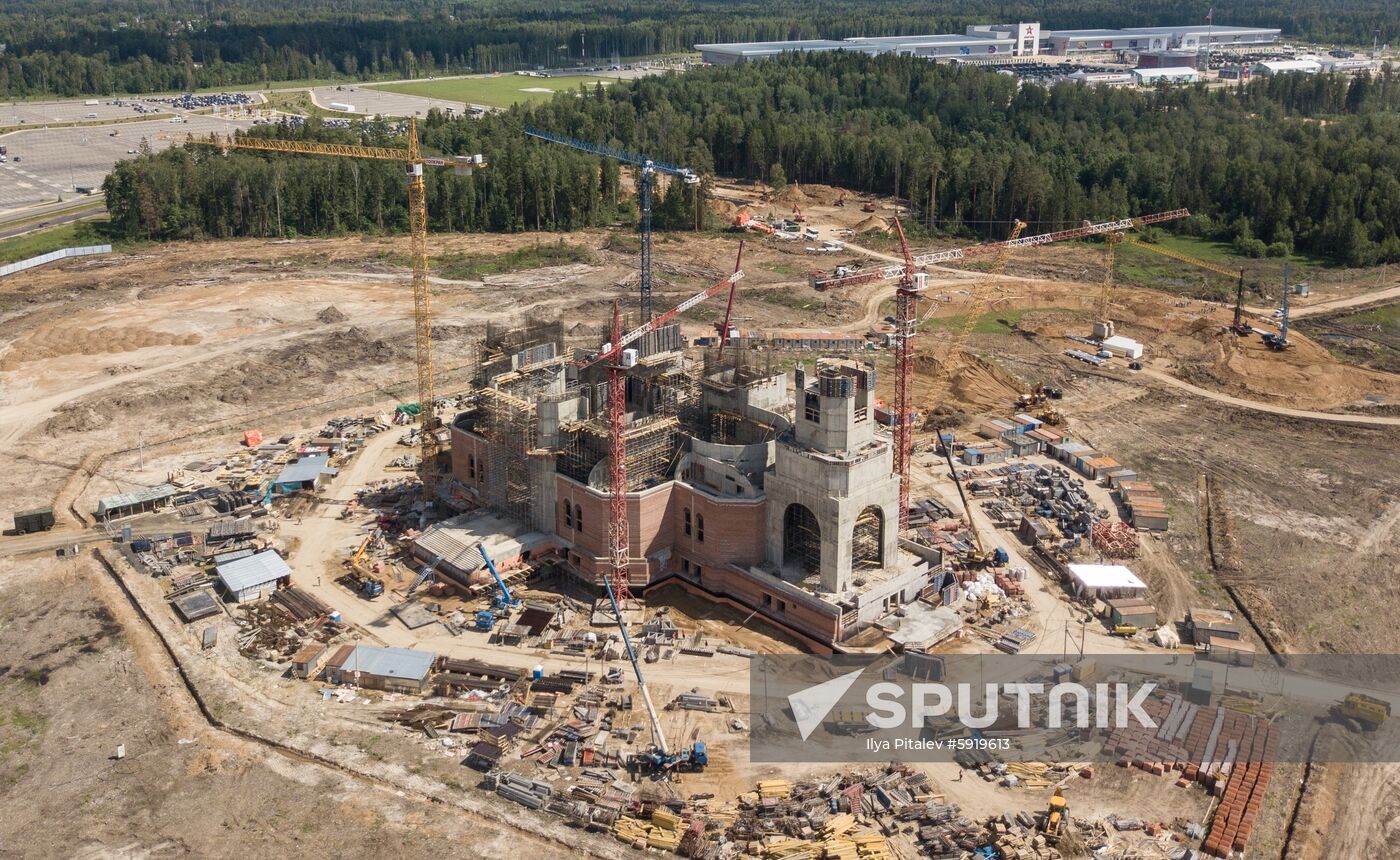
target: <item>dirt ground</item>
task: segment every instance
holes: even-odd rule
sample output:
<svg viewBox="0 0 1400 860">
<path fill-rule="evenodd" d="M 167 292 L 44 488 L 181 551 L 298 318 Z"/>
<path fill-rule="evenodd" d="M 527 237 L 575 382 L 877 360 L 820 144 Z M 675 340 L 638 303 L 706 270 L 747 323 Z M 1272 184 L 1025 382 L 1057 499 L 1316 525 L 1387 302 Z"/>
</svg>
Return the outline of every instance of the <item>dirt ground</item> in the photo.
<svg viewBox="0 0 1400 860">
<path fill-rule="evenodd" d="M 270 858 L 305 852 L 328 856 L 382 856 L 407 849 L 429 856 L 473 856 L 510 851 L 521 857 L 542 857 L 561 850 L 555 842 L 366 785 L 337 771 L 290 757 L 208 728 L 152 638 L 132 633 L 134 611 L 100 581 L 95 562 L 84 561 L 0 565 L 0 698 L 0 805 L 7 811 L 0 823 L 0 856 L 22 858 L 238 857 Z M 116 759 L 117 745 L 125 745 L 125 758 Z"/>
<path fill-rule="evenodd" d="M 188 462 L 227 451 L 248 426 L 272 435 L 313 426 L 325 417 L 413 401 L 411 299 L 399 240 L 355 238 L 160 246 L 28 272 L 0 283 L 0 464 L 7 478 L 0 523 L 26 507 L 56 503 L 64 520 L 88 515 L 95 497 L 157 482 Z M 1400 474 L 1393 467 L 1400 429 L 1332 424 L 1264 414 L 1149 383 L 1102 378 L 1062 359 L 1067 334 L 1088 335 L 1099 275 L 1096 251 L 1052 248 L 988 288 L 957 272 L 932 273 L 933 325 L 921 338 L 916 395 L 931 403 L 935 371 L 972 290 L 993 289 L 992 315 L 1002 326 L 980 325 L 941 405 L 966 427 L 976 416 L 1007 414 L 1016 395 L 1038 381 L 1065 386 L 1070 428 L 1155 482 L 1173 515 L 1171 531 L 1147 542 L 1138 566 L 1161 610 L 1178 618 L 1190 605 L 1244 603 L 1262 637 L 1285 651 L 1387 651 L 1400 643 L 1382 607 L 1400 597 L 1400 586 L 1380 573 L 1400 568 Z M 246 838 L 246 854 L 265 857 L 315 845 L 334 855 L 420 847 L 436 854 L 465 828 L 462 817 L 211 730 L 180 694 L 172 671 L 119 620 L 122 609 L 89 564 L 0 561 L 0 761 L 0 791 L 18 813 L 0 824 L 0 854 L 19 844 L 19 856 L 222 855 L 230 832 Z M 1113 314 L 1123 333 L 1147 343 L 1152 366 L 1203 388 L 1263 403 L 1386 414 L 1400 404 L 1400 376 L 1345 364 L 1301 333 L 1285 354 L 1221 332 L 1228 311 L 1172 293 L 1121 287 Z M 438 392 L 463 390 L 475 340 L 488 322 L 519 322 L 526 314 L 599 323 L 636 275 L 631 236 L 597 230 L 562 237 L 589 249 L 593 261 L 467 280 L 433 279 Z M 894 284 L 820 293 L 808 286 L 807 273 L 861 256 L 812 256 L 796 246 L 749 237 L 733 323 L 741 328 L 853 331 L 879 329 Z M 442 782 L 461 779 L 459 765 L 408 740 L 385 741 L 371 713 L 341 707 L 342 718 L 366 727 L 319 739 L 309 691 L 252 674 L 227 696 L 258 721 L 289 720 L 285 733 L 382 767 L 397 755 Z M 1377 766 L 1330 769 L 1312 828 L 1343 834 L 1351 856 L 1384 856 L 1400 848 L 1400 769 Z M 656 306 L 668 307 L 732 271 L 736 236 L 660 237 Z M 1198 791 L 1111 767 L 1075 789 L 1078 809 L 1150 816 L 1155 809 L 1205 810 Z M 827 230 L 866 220 L 856 198 L 837 208 L 838 190 L 808 187 L 762 202 L 763 189 L 722 188 L 727 200 L 786 215 L 794 205 Z M 1214 476 L 1233 518 L 1243 564 L 1224 589 L 1204 550 L 1200 486 L 1202 474 Z M 956 769 L 930 769 L 964 807 L 980 814 L 1044 806 L 1044 797 L 980 784 L 951 785 Z M 560 236 L 434 236 L 434 254 L 499 254 Z M 1385 283 L 1386 273 L 1330 273 L 1314 279 L 1313 302 L 1352 297 Z M 712 782 L 734 792 L 792 767 L 753 765 L 737 755 L 719 756 Z M 718 633 L 730 616 L 669 589 L 664 595 L 682 627 Z M 721 718 L 685 714 L 675 723 L 678 736 L 703 735 L 721 750 L 741 742 Z M 1259 844 L 1283 846 L 1293 801 L 1280 777 Z M 709 335 L 724 309 L 716 299 L 681 317 L 688 335 Z M 659 700 L 687 689 L 696 673 L 663 665 L 656 669 Z M 779 632 L 749 627 L 737 642 L 761 652 L 792 647 Z M 745 701 L 732 658 L 714 680 Z M 870 353 L 888 387 L 893 360 L 883 351 Z M 887 255 L 889 241 L 873 235 L 859 240 Z M 469 830 L 479 839 L 498 825 L 482 821 Z M 247 662 L 215 653 L 224 670 Z M 107 759 L 122 741 L 128 757 Z M 121 452 L 97 466 L 97 453 Z"/>
</svg>

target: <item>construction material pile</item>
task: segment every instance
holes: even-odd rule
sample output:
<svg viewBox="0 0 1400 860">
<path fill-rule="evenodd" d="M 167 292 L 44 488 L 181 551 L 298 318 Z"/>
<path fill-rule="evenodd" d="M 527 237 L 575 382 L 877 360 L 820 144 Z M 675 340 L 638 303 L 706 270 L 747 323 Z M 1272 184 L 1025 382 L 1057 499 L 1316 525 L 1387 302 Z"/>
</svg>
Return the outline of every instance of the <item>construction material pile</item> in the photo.
<svg viewBox="0 0 1400 860">
<path fill-rule="evenodd" d="M 1125 559 L 1136 558 L 1139 550 L 1139 541 L 1137 531 L 1127 524 L 1120 522 L 1099 521 L 1091 528 L 1091 545 L 1107 558 Z"/>
<path fill-rule="evenodd" d="M 1105 746 L 1119 757 L 1119 766 L 1134 767 L 1157 775 L 1180 772 L 1176 785 L 1184 787 L 1196 781 L 1221 800 L 1212 820 L 1203 847 L 1208 854 L 1224 858 L 1234 852 L 1244 852 L 1262 806 L 1262 802 L 1277 759 L 1278 730 L 1266 719 L 1219 706 L 1197 705 L 1172 692 L 1163 697 L 1146 700 L 1144 708 L 1159 727 L 1155 730 L 1134 726 L 1112 730 Z"/>
</svg>

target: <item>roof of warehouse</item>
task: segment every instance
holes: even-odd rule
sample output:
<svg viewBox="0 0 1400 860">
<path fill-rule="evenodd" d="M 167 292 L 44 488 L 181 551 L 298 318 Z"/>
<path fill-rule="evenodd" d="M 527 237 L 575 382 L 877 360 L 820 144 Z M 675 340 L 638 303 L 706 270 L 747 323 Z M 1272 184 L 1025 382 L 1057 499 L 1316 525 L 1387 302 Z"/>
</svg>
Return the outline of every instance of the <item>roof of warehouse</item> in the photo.
<svg viewBox="0 0 1400 860">
<path fill-rule="evenodd" d="M 1146 589 L 1146 585 L 1127 567 L 1119 565 L 1079 564 L 1073 563 L 1068 565 L 1069 572 L 1074 579 L 1086 588 L 1118 589 L 1123 588 Z"/>
<path fill-rule="evenodd" d="M 495 564 L 502 564 L 519 557 L 526 551 L 536 549 L 550 542 L 550 536 L 542 532 L 529 530 L 521 523 L 498 515 L 476 512 L 455 517 L 434 525 L 413 540 L 415 553 L 420 559 L 431 560 L 440 555 L 442 563 L 463 573 L 470 573 L 484 564 L 477 546 L 484 543 Z"/>
<path fill-rule="evenodd" d="M 1136 35 L 1145 33 L 1178 35 L 1199 33 L 1217 36 L 1282 34 L 1280 28 L 1234 27 L 1207 24 L 1203 25 L 1169 26 L 1145 28 L 1122 28 L 1122 32 Z"/>
<path fill-rule="evenodd" d="M 905 47 L 915 47 L 921 45 L 950 45 L 983 44 L 1014 41 L 1011 33 L 999 33 L 976 35 L 941 34 L 873 37 L 854 37 L 844 40 L 849 43 L 873 44 L 885 46 L 894 45 Z"/>
<path fill-rule="evenodd" d="M 316 480 L 326 468 L 330 457 L 324 453 L 304 457 L 286 466 L 279 474 L 276 483 L 280 484 L 305 482 Z"/>
<path fill-rule="evenodd" d="M 135 490 L 101 498 L 97 509 L 99 513 L 165 499 L 175 495 L 179 492 L 172 484 L 162 484 L 157 486 Z"/>
<path fill-rule="evenodd" d="M 695 50 L 726 53 L 767 52 L 779 52 L 789 50 L 805 50 L 838 49 L 850 46 L 847 42 L 832 40 L 813 39 L 807 40 L 698 44 L 694 45 Z"/>
<path fill-rule="evenodd" d="M 358 644 L 340 667 L 343 672 L 359 672 L 382 677 L 422 679 L 428 674 L 437 656 L 432 653 L 399 648 L 382 648 Z"/>
<path fill-rule="evenodd" d="M 1146 30 L 1136 30 L 1132 31 L 1111 29 L 1059 30 L 1044 33 L 1043 36 L 1053 38 L 1079 39 L 1100 38 L 1139 38 L 1143 35 L 1168 35 L 1169 31 L 1165 28 Z"/>
<path fill-rule="evenodd" d="M 232 593 L 272 582 L 291 575 L 291 569 L 275 550 L 268 550 L 257 554 L 227 562 L 216 567 L 217 574 L 226 589 Z"/>
</svg>

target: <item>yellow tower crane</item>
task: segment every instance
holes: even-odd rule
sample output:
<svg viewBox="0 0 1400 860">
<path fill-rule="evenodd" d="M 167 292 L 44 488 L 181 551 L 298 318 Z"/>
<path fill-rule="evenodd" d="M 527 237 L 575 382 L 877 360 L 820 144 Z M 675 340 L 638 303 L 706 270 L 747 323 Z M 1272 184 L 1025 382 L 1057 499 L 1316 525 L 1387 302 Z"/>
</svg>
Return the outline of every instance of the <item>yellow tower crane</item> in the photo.
<svg viewBox="0 0 1400 860">
<path fill-rule="evenodd" d="M 944 392 L 953 375 L 954 365 L 980 319 L 990 306 L 994 298 L 989 291 L 1007 264 L 1013 245 L 1009 244 L 1019 238 L 1026 225 L 1024 221 L 1016 220 L 1005 245 L 998 250 L 986 274 L 986 281 L 974 285 L 970 291 L 971 297 L 969 309 L 961 327 L 949 342 L 933 383 L 932 394 L 936 396 Z M 931 307 L 921 321 L 928 319 L 932 311 Z"/>
<path fill-rule="evenodd" d="M 1122 242 L 1143 250 L 1176 260 L 1201 269 L 1219 274 L 1232 280 L 1238 279 L 1233 330 L 1249 332 L 1242 319 L 1242 306 L 1244 282 L 1244 269 L 1232 270 L 1172 249 L 1148 243 L 1122 232 L 1105 234 L 1104 280 L 1097 308 L 1097 320 L 1094 326 L 1094 338 L 1100 341 L 1114 335 L 1114 326 L 1109 314 L 1114 286 L 1115 245 Z"/>
<path fill-rule="evenodd" d="M 930 418 L 935 400 L 951 388 L 954 366 L 978 322 L 992 303 L 991 287 L 1006 266 L 1013 245 L 1027 225 L 1018 219 L 1014 223 L 1006 244 L 1001 247 L 988 270 L 985 283 L 979 283 L 970 290 L 971 302 L 962 325 L 948 345 L 942 359 L 939 363 L 928 402 Z M 951 445 L 944 444 L 944 452 L 953 481 L 958 490 L 965 513 L 965 520 L 977 548 L 979 563 L 985 563 L 988 558 L 986 547 L 973 517 L 961 482 L 957 479 L 956 468 L 953 461 Z M 935 428 L 941 444 L 942 426 Z"/>
<path fill-rule="evenodd" d="M 237 149 L 395 161 L 405 165 L 408 182 L 408 205 L 410 220 L 410 243 L 415 319 L 415 357 L 419 411 L 420 473 L 424 499 L 431 500 L 436 496 L 437 460 L 440 450 L 436 432 L 438 426 L 434 404 L 434 392 L 425 195 L 423 169 L 425 165 L 451 167 L 460 175 L 470 175 L 473 171 L 488 166 L 481 155 L 441 157 L 423 155 L 420 148 L 414 119 L 409 118 L 406 148 L 378 147 L 238 135 L 221 137 L 216 135 L 194 141 L 228 149 Z"/>
</svg>

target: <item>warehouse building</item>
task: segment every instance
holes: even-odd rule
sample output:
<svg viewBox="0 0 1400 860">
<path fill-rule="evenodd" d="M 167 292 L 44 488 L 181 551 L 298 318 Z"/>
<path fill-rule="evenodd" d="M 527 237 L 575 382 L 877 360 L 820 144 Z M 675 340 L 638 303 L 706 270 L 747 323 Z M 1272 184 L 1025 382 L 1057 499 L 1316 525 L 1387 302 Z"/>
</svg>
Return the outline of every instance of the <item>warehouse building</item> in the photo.
<svg viewBox="0 0 1400 860">
<path fill-rule="evenodd" d="M 216 574 L 229 600 L 234 603 L 260 599 L 267 596 L 280 585 L 290 584 L 291 570 L 284 560 L 274 549 L 262 552 L 216 565 Z"/>
<path fill-rule="evenodd" d="M 704 62 L 727 66 L 741 61 L 765 59 L 783 54 L 842 50 L 872 55 L 887 54 L 924 57 L 943 61 L 982 62 L 1044 54 L 1067 56 L 1075 54 L 1178 51 L 1191 53 L 1235 46 L 1254 46 L 1274 43 L 1282 32 L 1276 28 L 1200 26 L 1043 31 L 1039 23 L 1023 22 L 1016 24 L 968 25 L 964 34 L 942 34 L 854 37 L 841 40 L 801 40 L 768 42 L 695 44 Z"/>
<path fill-rule="evenodd" d="M 1254 76 L 1266 76 L 1295 73 L 1308 74 L 1316 74 L 1322 71 L 1322 64 L 1316 60 L 1306 59 L 1297 59 L 1293 60 L 1272 60 L 1261 62 L 1254 67 L 1253 72 Z"/>
<path fill-rule="evenodd" d="M 1128 568 L 1122 565 L 1080 564 L 1072 563 L 1067 566 L 1070 580 L 1076 596 L 1102 600 L 1133 597 L 1145 597 L 1147 590 L 1147 585 Z"/>
<path fill-rule="evenodd" d="M 428 681 L 436 656 L 432 653 L 399 648 L 383 648 L 364 645 L 345 645 L 339 649 L 326 666 L 325 677 L 331 683 L 340 685 L 349 684 L 367 689 L 404 693 L 419 694 L 428 689 Z"/>
</svg>

